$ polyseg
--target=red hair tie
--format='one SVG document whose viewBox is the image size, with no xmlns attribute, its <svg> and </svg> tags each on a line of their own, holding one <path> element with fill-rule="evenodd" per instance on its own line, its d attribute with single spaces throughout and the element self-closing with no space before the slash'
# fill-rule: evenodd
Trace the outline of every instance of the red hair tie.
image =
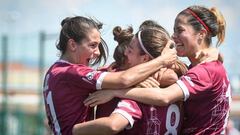
<svg viewBox="0 0 240 135">
<path fill-rule="evenodd" d="M 198 15 L 189 8 L 187 8 L 187 12 L 188 10 L 190 12 L 193 17 L 194 15 L 194 18 L 198 20 L 198 23 L 199 21 L 210 34 L 211 32 L 209 28 L 198 16 Z"/>
</svg>

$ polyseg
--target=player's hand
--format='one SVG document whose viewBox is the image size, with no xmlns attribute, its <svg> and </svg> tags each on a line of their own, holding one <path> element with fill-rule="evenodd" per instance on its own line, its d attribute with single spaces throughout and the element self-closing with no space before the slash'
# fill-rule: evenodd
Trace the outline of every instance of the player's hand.
<svg viewBox="0 0 240 135">
<path fill-rule="evenodd" d="M 117 66 L 116 62 L 113 62 L 113 64 L 112 62 L 108 68 L 108 72 L 116 72 L 116 66 Z"/>
<path fill-rule="evenodd" d="M 116 67 L 115 69 L 116 65 L 116 62 L 113 62 L 111 65 L 107 66 L 105 66 L 97 68 L 98 71 L 105 71 L 112 72 L 116 72 Z"/>
<path fill-rule="evenodd" d="M 171 67 L 172 64 L 176 61 L 177 57 L 177 53 L 175 47 L 175 43 L 171 40 L 169 40 L 167 44 L 163 50 L 160 57 L 163 58 L 160 60 L 162 60 L 164 65 L 167 67 Z"/>
<path fill-rule="evenodd" d="M 213 48 L 203 49 L 205 50 L 200 50 L 197 54 L 195 58 L 199 60 L 201 62 L 199 63 L 209 62 L 213 61 L 218 60 L 222 62 L 223 62 L 223 58 L 221 54 L 220 54 L 218 49 L 216 48 L 215 48 L 211 47 Z"/>
<path fill-rule="evenodd" d="M 91 94 L 90 94 L 88 98 L 84 100 L 85 107 L 86 106 L 88 106 L 93 107 L 100 104 L 103 104 L 113 99 L 114 97 L 113 91 L 109 90 L 103 90 L 95 92 Z"/>
<path fill-rule="evenodd" d="M 152 77 L 148 77 L 148 78 L 137 85 L 137 87 L 148 88 L 159 88 L 160 84 L 159 82 Z"/>
</svg>

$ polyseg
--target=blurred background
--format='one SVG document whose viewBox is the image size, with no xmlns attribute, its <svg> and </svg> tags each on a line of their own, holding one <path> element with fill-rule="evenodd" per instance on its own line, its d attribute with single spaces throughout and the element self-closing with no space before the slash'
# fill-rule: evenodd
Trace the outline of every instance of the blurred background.
<svg viewBox="0 0 240 135">
<path fill-rule="evenodd" d="M 59 58 L 59 53 L 55 47 L 61 27 L 60 23 L 65 17 L 78 15 L 96 18 L 104 24 L 102 34 L 110 49 L 110 54 L 107 65 L 113 61 L 112 55 L 116 44 L 113 39 L 112 30 L 117 25 L 124 27 L 131 26 L 135 29 L 146 19 L 151 19 L 156 21 L 168 30 L 172 35 L 173 29 L 174 19 L 179 12 L 191 5 L 203 5 L 209 8 L 215 6 L 222 12 L 227 22 L 226 37 L 225 41 L 219 49 L 224 56 L 224 64 L 227 70 L 232 87 L 233 102 L 231 104 L 231 108 L 230 119 L 235 123 L 235 128 L 240 129 L 240 63 L 237 58 L 240 58 L 239 32 L 240 16 L 239 10 L 240 8 L 240 2 L 237 0 L 230 0 L 226 1 L 220 0 L 173 0 L 169 1 L 163 0 L 117 0 L 113 1 L 103 0 L 100 1 L 96 0 L 0 0 L 0 93 L 0 135 L 45 135 L 49 134 L 43 105 L 42 90 L 42 83 L 44 74 L 51 64 Z M 187 63 L 189 61 L 182 59 Z"/>
</svg>

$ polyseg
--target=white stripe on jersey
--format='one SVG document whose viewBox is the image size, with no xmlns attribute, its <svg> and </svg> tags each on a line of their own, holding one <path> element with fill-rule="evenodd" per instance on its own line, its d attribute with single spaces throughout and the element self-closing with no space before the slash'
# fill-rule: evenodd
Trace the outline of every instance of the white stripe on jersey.
<svg viewBox="0 0 240 135">
<path fill-rule="evenodd" d="M 117 106 L 120 107 L 124 107 L 132 111 L 132 112 L 136 112 L 136 110 L 130 106 L 132 105 L 127 102 L 123 101 L 120 102 L 119 102 Z"/>
<path fill-rule="evenodd" d="M 176 83 L 180 86 L 184 94 L 184 101 L 185 101 L 189 98 L 190 94 L 188 89 L 184 83 L 180 80 L 179 79 Z"/>
<path fill-rule="evenodd" d="M 100 74 L 99 78 L 97 79 L 96 86 L 97 91 L 98 90 L 102 89 L 102 83 L 104 78 L 107 74 L 107 72 L 102 72 L 104 73 Z"/>
<path fill-rule="evenodd" d="M 51 115 L 53 120 L 52 121 L 54 125 L 55 131 L 57 135 L 61 135 L 61 129 L 57 119 L 53 103 L 52 98 L 52 93 L 50 90 L 47 96 L 47 101 L 46 101 L 49 106 Z"/>
<path fill-rule="evenodd" d="M 126 129 L 131 129 L 133 127 L 134 121 L 134 120 L 130 114 L 123 110 L 119 109 L 115 109 L 112 113 L 112 114 L 115 113 L 119 113 L 120 114 L 128 120 L 129 122 L 128 127 L 127 125 Z"/>
</svg>

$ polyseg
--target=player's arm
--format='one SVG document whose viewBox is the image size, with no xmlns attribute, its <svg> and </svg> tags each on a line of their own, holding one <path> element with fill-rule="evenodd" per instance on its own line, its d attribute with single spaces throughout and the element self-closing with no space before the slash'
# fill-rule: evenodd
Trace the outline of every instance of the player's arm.
<svg viewBox="0 0 240 135">
<path fill-rule="evenodd" d="M 127 98 L 148 104 L 156 105 L 160 106 L 164 106 L 175 102 L 184 99 L 184 93 L 180 86 L 176 83 L 174 83 L 174 84 L 168 87 L 164 88 L 133 88 L 125 90 L 112 91 L 115 97 L 126 98 Z"/>
<path fill-rule="evenodd" d="M 120 114 L 116 113 L 114 113 L 109 116 L 110 117 L 105 117 L 90 121 L 74 125 L 72 132 L 73 132 L 73 135 L 110 135 L 115 134 L 119 132 L 125 128 L 129 123 L 129 121 L 124 117 Z"/>
<path fill-rule="evenodd" d="M 151 77 L 147 77 L 149 78 L 140 83 L 141 84 L 140 87 L 143 83 L 145 85 L 141 86 L 144 88 L 159 87 L 164 88 L 173 84 L 179 79 L 177 78 L 185 74 L 188 70 L 186 64 L 185 64 L 179 60 L 177 60 L 172 66 L 171 68 L 162 68 L 158 71 Z M 157 81 L 159 83 L 154 83 Z M 158 84 L 157 86 L 155 85 Z"/>
<path fill-rule="evenodd" d="M 183 99 L 186 98 L 184 93 L 186 93 L 188 92 L 184 92 L 181 88 L 177 83 L 174 83 L 174 84 L 168 87 L 164 88 L 132 88 L 121 90 L 111 90 L 99 91 L 95 92 L 88 97 L 84 102 L 85 105 L 94 106 L 105 103 L 112 99 L 114 97 L 125 98 L 130 99 L 141 102 L 147 104 L 161 106 L 165 106 L 172 103 Z"/>
<path fill-rule="evenodd" d="M 170 44 L 167 46 L 166 46 L 161 56 L 158 57 L 152 60 L 142 64 L 140 64 L 127 70 L 119 72 L 111 72 L 107 74 L 106 75 L 103 80 L 101 89 L 112 88 L 126 88 L 134 85 L 140 82 L 145 79 L 152 74 L 160 69 L 160 68 L 165 67 L 174 63 L 177 57 L 176 54 L 176 50 L 174 49 L 170 49 Z"/>
<path fill-rule="evenodd" d="M 164 68 L 160 69 L 160 71 L 156 72 L 154 75 L 149 77 L 143 81 L 136 85 L 136 87 L 145 88 L 157 88 L 161 87 L 161 88 L 169 86 L 172 84 L 173 84 L 178 80 L 178 76 L 177 75 L 172 69 L 171 69 Z"/>
<path fill-rule="evenodd" d="M 201 63 L 213 61 L 218 60 L 222 62 L 223 64 L 223 56 L 219 51 L 218 49 L 214 47 L 209 47 L 211 48 L 204 49 L 198 52 L 197 56 L 196 54 L 196 59 L 198 59 Z"/>
</svg>

